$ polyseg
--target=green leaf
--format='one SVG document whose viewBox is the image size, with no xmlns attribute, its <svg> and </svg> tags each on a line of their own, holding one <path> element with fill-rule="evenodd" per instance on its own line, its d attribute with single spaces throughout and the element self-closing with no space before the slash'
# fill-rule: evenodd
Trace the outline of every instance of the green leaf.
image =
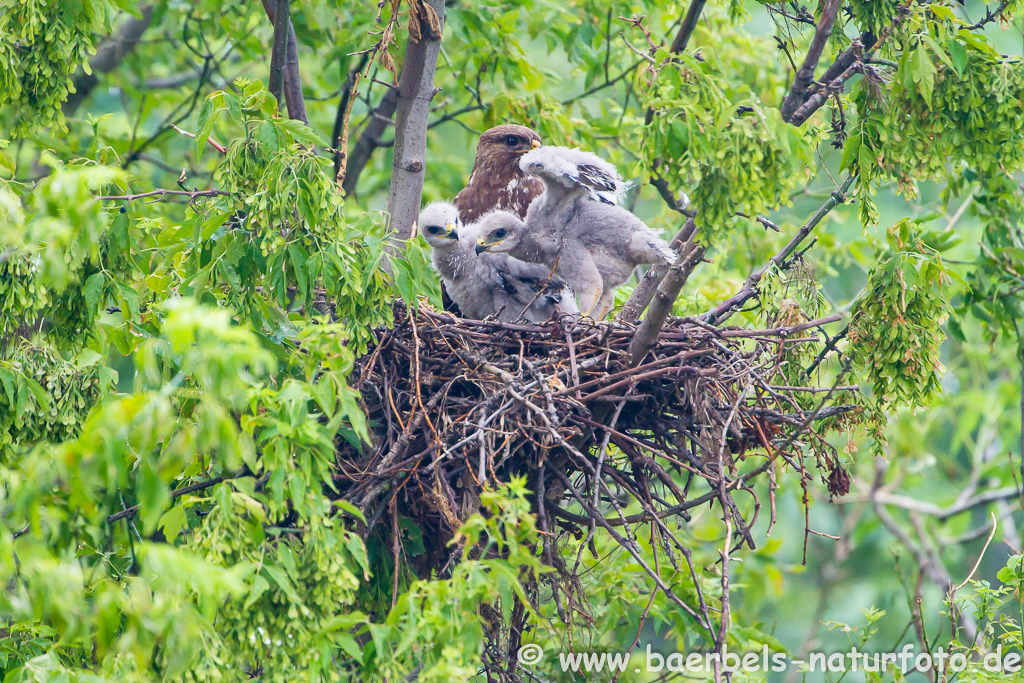
<svg viewBox="0 0 1024 683">
<path fill-rule="evenodd" d="M 918 91 L 929 106 L 931 103 L 937 69 L 927 55 L 925 50 L 918 48 L 913 54 L 910 60 L 909 64 L 913 81 L 918 84 Z"/>
<path fill-rule="evenodd" d="M 198 131 L 195 140 L 197 157 L 201 157 L 204 148 L 209 134 L 202 134 L 202 131 L 206 129 L 207 125 L 212 119 L 214 112 L 213 102 L 208 98 L 203 104 L 197 118 L 197 127 Z"/>
<path fill-rule="evenodd" d="M 932 51 L 946 66 L 955 71 L 954 65 L 947 54 L 932 37 L 926 34 L 922 37 L 926 44 L 930 47 Z"/>
<path fill-rule="evenodd" d="M 86 281 L 83 287 L 83 293 L 88 311 L 94 314 L 97 310 L 100 300 L 101 293 L 103 292 L 106 282 L 106 277 L 105 273 L 101 271 L 90 276 Z"/>
<path fill-rule="evenodd" d="M 954 38 L 949 38 L 946 44 L 949 55 L 954 69 L 958 76 L 962 76 L 967 65 L 968 60 L 968 56 L 966 47 Z"/>
<path fill-rule="evenodd" d="M 140 298 L 138 292 L 131 286 L 122 282 L 118 282 L 117 285 L 123 305 L 127 309 L 121 312 L 128 314 L 124 316 L 138 322 L 140 315 Z"/>
<path fill-rule="evenodd" d="M 938 3 L 933 3 L 928 6 L 932 13 L 936 15 L 940 19 L 946 20 L 956 24 L 962 24 L 960 20 L 951 9 Z"/>
<path fill-rule="evenodd" d="M 288 119 L 275 120 L 275 124 L 284 131 L 296 142 L 307 145 L 316 145 L 325 146 L 326 144 L 314 129 L 300 121 Z"/>
<path fill-rule="evenodd" d="M 302 605 L 302 600 L 296 591 L 292 583 L 286 574 L 281 568 L 270 565 L 264 565 L 263 569 L 274 581 L 281 589 L 289 599 L 292 602 L 298 605 Z"/>
<path fill-rule="evenodd" d="M 187 520 L 184 506 L 178 505 L 169 509 L 161 516 L 157 526 L 162 532 L 164 536 L 169 542 L 173 542 L 186 526 Z"/>
<path fill-rule="evenodd" d="M 150 535 L 155 529 L 158 522 L 171 499 L 169 489 L 166 483 L 161 479 L 148 458 L 143 458 L 138 465 L 136 479 L 136 493 L 139 504 L 139 518 L 145 530 L 145 535 Z"/>
<path fill-rule="evenodd" d="M 247 610 L 255 604 L 263 594 L 265 592 L 270 588 L 270 585 L 266 579 L 261 575 L 257 575 L 254 580 L 250 591 L 243 605 L 243 609 Z"/>
</svg>

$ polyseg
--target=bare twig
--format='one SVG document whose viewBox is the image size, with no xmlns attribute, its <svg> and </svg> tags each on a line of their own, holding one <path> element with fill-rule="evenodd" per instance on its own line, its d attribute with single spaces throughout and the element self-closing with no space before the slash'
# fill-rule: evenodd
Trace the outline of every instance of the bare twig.
<svg viewBox="0 0 1024 683">
<path fill-rule="evenodd" d="M 142 198 L 153 197 L 161 199 L 165 196 L 185 196 L 194 199 L 200 197 L 227 196 L 230 194 L 221 190 L 210 190 L 188 191 L 178 190 L 159 189 L 147 192 L 135 194 L 121 195 L 106 195 L 97 197 L 97 199 L 104 200 L 118 200 L 131 201 Z"/>
<path fill-rule="evenodd" d="M 831 194 L 829 198 L 797 233 L 783 249 L 770 259 L 769 263 L 749 275 L 743 288 L 736 294 L 701 316 L 701 320 L 713 324 L 719 324 L 730 316 L 735 309 L 756 295 L 756 285 L 767 270 L 773 265 L 779 266 L 791 255 L 802 242 L 834 207 L 847 201 L 846 194 L 856 177 L 852 175 L 847 177 L 839 189 Z"/>
</svg>

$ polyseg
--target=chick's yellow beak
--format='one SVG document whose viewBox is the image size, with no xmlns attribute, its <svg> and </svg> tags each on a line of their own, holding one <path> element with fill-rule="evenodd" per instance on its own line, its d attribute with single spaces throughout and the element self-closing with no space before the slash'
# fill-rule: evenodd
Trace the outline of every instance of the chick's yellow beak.
<svg viewBox="0 0 1024 683">
<path fill-rule="evenodd" d="M 533 140 L 532 143 L 532 148 L 535 149 L 540 147 L 542 143 L 538 140 Z"/>
<path fill-rule="evenodd" d="M 488 250 L 489 245 L 485 242 L 484 238 L 480 238 L 477 243 L 475 249 L 475 253 L 478 255 Z"/>
<path fill-rule="evenodd" d="M 456 223 L 450 223 L 445 226 L 447 231 L 446 236 L 452 239 L 458 240 L 459 238 L 456 228 Z"/>
</svg>

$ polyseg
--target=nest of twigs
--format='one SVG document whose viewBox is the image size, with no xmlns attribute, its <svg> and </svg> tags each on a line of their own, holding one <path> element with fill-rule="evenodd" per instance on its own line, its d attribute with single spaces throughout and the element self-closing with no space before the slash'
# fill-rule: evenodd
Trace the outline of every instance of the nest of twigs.
<svg viewBox="0 0 1024 683">
<path fill-rule="evenodd" d="M 732 496 L 751 489 L 751 480 L 784 460 L 810 478 L 800 454 L 812 453 L 821 477 L 832 494 L 845 494 L 849 481 L 835 453 L 814 427 L 817 421 L 853 410 L 853 406 L 837 405 L 832 390 L 808 409 L 807 393 L 828 390 L 772 385 L 773 369 L 793 346 L 818 342 L 821 321 L 762 331 L 713 326 L 688 318 L 668 320 L 643 362 L 631 368 L 625 359 L 635 326 L 612 322 L 584 324 L 554 321 L 541 326 L 461 319 L 423 304 L 412 311 L 397 303 L 394 328 L 381 332 L 378 343 L 357 364 L 356 372 L 375 445 L 361 450 L 341 441 L 336 478 L 339 494 L 365 512 L 367 534 L 389 512 L 414 519 L 423 531 L 426 552 L 413 563 L 419 576 L 444 575 L 460 552 L 448 544 L 461 522 L 477 511 L 480 489 L 517 475 L 527 477 L 546 545 L 563 533 L 601 527 L 632 552 L 632 525 L 686 515 L 692 507 L 719 501 L 734 525 L 737 541 L 755 547 L 749 531 L 755 519 L 744 519 Z M 763 461 L 737 475 L 739 460 L 752 456 Z M 557 567 L 557 554 L 545 546 L 544 557 Z M 703 478 L 708 486 L 691 486 Z"/>
</svg>

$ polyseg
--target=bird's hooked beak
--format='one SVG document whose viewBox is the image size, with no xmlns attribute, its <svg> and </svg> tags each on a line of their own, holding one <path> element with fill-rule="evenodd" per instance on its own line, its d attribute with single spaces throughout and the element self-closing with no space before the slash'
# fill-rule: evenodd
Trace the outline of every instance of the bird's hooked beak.
<svg viewBox="0 0 1024 683">
<path fill-rule="evenodd" d="M 532 141 L 531 149 L 523 150 L 517 150 L 516 153 L 520 155 L 526 154 L 528 152 L 538 148 L 541 146 L 541 142 L 537 140 Z"/>
<path fill-rule="evenodd" d="M 450 223 L 445 226 L 447 231 L 446 237 L 450 238 L 454 240 L 458 240 L 459 236 L 457 232 L 455 223 Z"/>
<path fill-rule="evenodd" d="M 478 255 L 488 250 L 488 245 L 484 243 L 482 238 L 475 247 L 475 253 Z"/>
</svg>

